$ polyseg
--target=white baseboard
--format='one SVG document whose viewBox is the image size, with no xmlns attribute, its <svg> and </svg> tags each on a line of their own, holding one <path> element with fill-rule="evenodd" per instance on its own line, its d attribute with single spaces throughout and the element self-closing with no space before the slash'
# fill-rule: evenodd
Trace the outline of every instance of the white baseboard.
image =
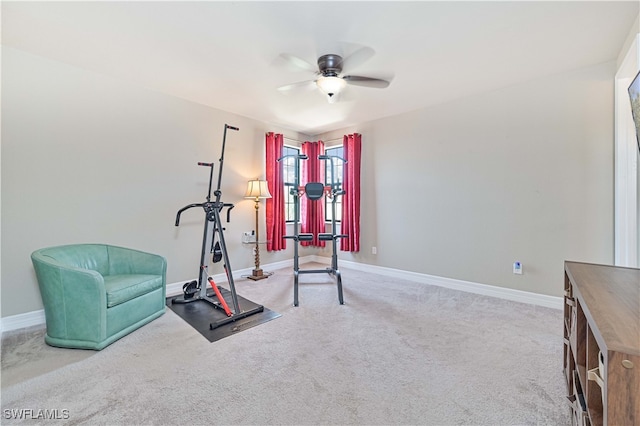
<svg viewBox="0 0 640 426">
<path fill-rule="evenodd" d="M 390 277 L 393 277 L 426 284 L 439 286 L 461 291 L 478 294 L 524 303 L 536 305 L 556 309 L 563 309 L 564 303 L 563 297 L 552 296 L 529 292 L 508 288 L 489 285 L 466 281 L 395 269 L 373 265 L 365 264 L 343 260 L 339 260 L 340 264 L 348 268 L 365 272 L 370 272 Z"/>
<path fill-rule="evenodd" d="M 519 302 L 557 309 L 562 309 L 564 304 L 563 298 L 512 289 L 424 274 L 343 260 L 339 260 L 340 264 L 350 269 L 382 275 L 432 285 Z M 1 333 L 45 324 L 44 310 L 40 310 L 1 318 L 0 327 Z M 184 283 L 191 280 L 189 280 L 167 284 L 167 296 L 173 296 L 181 294 Z M 330 264 L 330 258 L 313 255 L 300 257 L 300 264 L 314 262 Z M 279 269 L 287 267 L 293 267 L 293 259 L 261 265 L 264 269 Z M 240 270 L 233 271 L 234 280 L 238 279 L 251 274 L 252 267 Z M 212 276 L 216 283 L 227 282 L 226 274 L 222 273 Z"/>
<path fill-rule="evenodd" d="M 11 331 L 30 327 L 44 325 L 45 323 L 45 317 L 44 309 L 30 312 L 1 318 L 0 328 L 1 332 Z"/>
</svg>

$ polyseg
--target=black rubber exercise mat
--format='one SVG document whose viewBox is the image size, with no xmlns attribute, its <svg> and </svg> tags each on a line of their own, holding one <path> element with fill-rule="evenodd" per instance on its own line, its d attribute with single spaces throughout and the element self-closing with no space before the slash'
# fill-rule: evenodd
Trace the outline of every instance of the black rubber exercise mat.
<svg viewBox="0 0 640 426">
<path fill-rule="evenodd" d="M 208 302 L 204 300 L 198 300 L 188 303 L 171 303 L 175 296 L 166 299 L 166 305 L 174 312 L 183 319 L 212 343 L 221 339 L 243 331 L 264 323 L 281 316 L 280 314 L 263 307 L 261 311 L 257 312 L 245 317 L 238 316 L 239 318 L 228 323 L 211 329 L 211 323 L 225 322 L 228 318 L 223 309 L 218 309 Z M 261 306 L 238 295 L 238 302 L 241 312 L 247 312 L 259 309 Z M 233 305 L 231 301 L 231 292 L 221 287 L 218 287 L 231 310 L 233 310 Z M 215 297 L 212 290 L 210 288 L 208 297 Z"/>
</svg>

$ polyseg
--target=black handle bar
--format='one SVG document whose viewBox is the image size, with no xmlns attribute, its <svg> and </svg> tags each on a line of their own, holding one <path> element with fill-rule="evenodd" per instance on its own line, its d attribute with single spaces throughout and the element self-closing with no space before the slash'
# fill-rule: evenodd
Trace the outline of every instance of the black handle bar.
<svg viewBox="0 0 640 426">
<path fill-rule="evenodd" d="M 230 222 L 230 216 L 231 208 L 232 210 L 235 206 L 233 205 L 235 204 L 225 203 L 224 202 L 223 207 L 227 207 L 227 217 L 226 221 L 229 222 Z"/>
<path fill-rule="evenodd" d="M 193 203 L 195 204 L 190 204 L 178 210 L 176 217 L 175 226 L 179 226 L 180 218 L 182 212 L 194 207 L 204 207 L 206 203 Z M 230 216 L 231 208 L 232 210 L 235 206 L 236 205 L 230 203 L 223 203 L 221 207 L 219 208 L 227 208 L 227 222 L 230 222 Z M 208 203 L 211 204 L 213 203 Z"/>
<path fill-rule="evenodd" d="M 203 207 L 204 204 L 202 203 L 193 203 L 195 204 L 190 204 L 180 209 L 177 213 L 176 217 L 175 226 L 179 226 L 180 217 L 181 213 L 188 209 L 195 207 Z"/>
<path fill-rule="evenodd" d="M 305 154 L 287 154 L 277 159 L 278 163 L 279 162 L 284 159 L 290 157 L 294 157 L 300 160 L 304 160 L 308 159 L 308 156 Z"/>
</svg>

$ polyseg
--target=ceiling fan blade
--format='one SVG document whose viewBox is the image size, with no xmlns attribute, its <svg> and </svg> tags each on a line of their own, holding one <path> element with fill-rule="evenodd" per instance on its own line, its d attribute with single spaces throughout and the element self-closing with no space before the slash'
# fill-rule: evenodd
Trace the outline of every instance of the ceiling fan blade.
<svg viewBox="0 0 640 426">
<path fill-rule="evenodd" d="M 277 90 L 281 92 L 289 92 L 299 90 L 303 90 L 308 91 L 316 88 L 315 81 L 311 80 L 307 80 L 309 81 L 304 81 L 290 84 L 278 87 Z"/>
<path fill-rule="evenodd" d="M 341 77 L 349 84 L 367 87 L 376 88 L 385 88 L 389 86 L 390 82 L 386 80 L 376 78 L 359 76 L 354 76 L 349 75 L 347 76 Z"/>
<path fill-rule="evenodd" d="M 318 71 L 317 66 L 311 64 L 305 60 L 298 57 L 294 55 L 284 53 L 280 54 L 280 58 L 295 69 L 309 71 L 316 73 Z"/>
<path fill-rule="evenodd" d="M 343 70 L 347 71 L 356 68 L 361 65 L 374 56 L 375 52 L 372 48 L 368 47 L 362 47 L 348 56 L 343 59 Z"/>
</svg>

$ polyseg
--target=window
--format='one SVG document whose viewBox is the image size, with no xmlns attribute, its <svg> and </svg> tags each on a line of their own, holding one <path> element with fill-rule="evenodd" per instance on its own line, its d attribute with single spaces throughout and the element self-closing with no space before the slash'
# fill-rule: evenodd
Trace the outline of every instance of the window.
<svg viewBox="0 0 640 426">
<path fill-rule="evenodd" d="M 343 146 L 337 146 L 325 149 L 325 154 L 331 158 L 325 161 L 325 186 L 332 186 L 332 189 L 338 190 L 342 189 L 344 156 L 343 151 Z M 331 222 L 333 213 L 332 210 L 332 199 L 325 197 L 325 217 L 327 222 Z M 336 200 L 336 222 L 340 222 L 342 215 L 342 196 L 338 196 Z M 332 179 L 332 164 L 333 166 L 333 182 Z"/>
<path fill-rule="evenodd" d="M 285 218 L 286 222 L 294 222 L 296 213 L 295 208 L 295 198 L 291 193 L 292 190 L 296 190 L 299 183 L 297 179 L 300 173 L 299 164 L 297 157 L 301 152 L 299 147 L 284 145 L 283 150 L 283 172 L 285 203 Z M 340 157 L 325 160 L 325 186 L 332 186 L 332 163 L 333 165 L 333 188 L 337 190 L 342 189 L 343 167 L 343 146 L 334 146 L 325 150 L 325 155 L 332 157 Z M 328 223 L 332 221 L 332 200 L 328 197 L 324 197 L 325 207 L 325 219 Z M 342 196 L 338 196 L 336 203 L 336 221 L 340 222 L 342 214 Z"/>
<path fill-rule="evenodd" d="M 298 165 L 298 161 L 297 157 L 300 153 L 300 148 L 285 145 L 283 148 L 283 157 L 290 155 L 293 155 L 290 157 L 283 158 L 283 174 L 285 203 L 285 222 L 295 222 L 295 201 L 294 196 L 290 193 L 293 189 L 297 190 L 296 185 L 297 187 Z"/>
</svg>

